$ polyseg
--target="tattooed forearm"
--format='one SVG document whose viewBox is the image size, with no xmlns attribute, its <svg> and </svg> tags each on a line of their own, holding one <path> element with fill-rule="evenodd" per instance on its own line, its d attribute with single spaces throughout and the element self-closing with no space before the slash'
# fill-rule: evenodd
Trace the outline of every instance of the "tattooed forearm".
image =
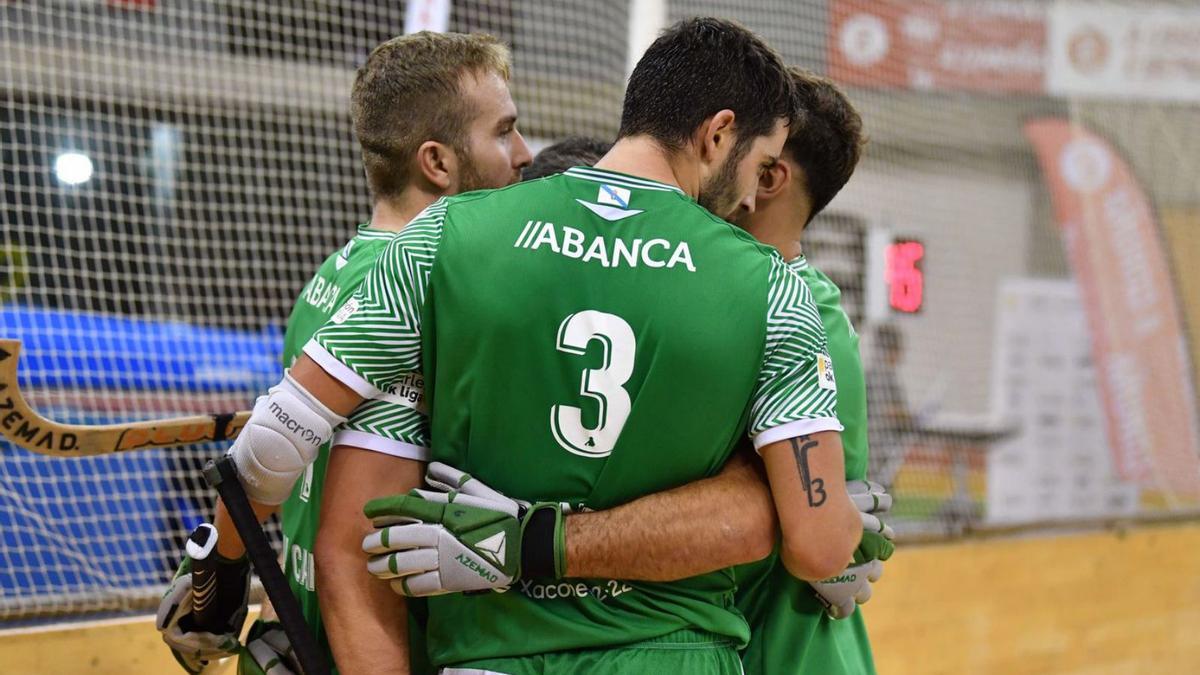
<svg viewBox="0 0 1200 675">
<path fill-rule="evenodd" d="M 818 442 L 806 435 L 799 438 L 790 439 L 800 476 L 802 487 L 806 492 L 809 506 L 815 508 L 819 507 L 825 503 L 827 497 L 824 487 L 824 480 L 818 477 L 812 477 L 808 461 L 808 451 L 817 446 Z"/>
</svg>

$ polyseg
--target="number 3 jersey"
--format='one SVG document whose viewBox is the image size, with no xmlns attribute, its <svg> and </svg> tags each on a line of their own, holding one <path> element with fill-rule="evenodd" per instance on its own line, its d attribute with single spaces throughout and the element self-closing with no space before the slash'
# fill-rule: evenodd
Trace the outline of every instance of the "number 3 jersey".
<svg viewBox="0 0 1200 675">
<path fill-rule="evenodd" d="M 421 372 L 429 415 L 416 405 L 386 421 L 409 443 L 432 448 L 432 458 L 462 469 L 516 499 L 563 502 L 599 510 L 712 475 L 721 467 L 747 427 L 757 447 L 802 434 L 841 429 L 835 414 L 836 388 L 820 319 L 807 287 L 773 250 L 707 212 L 673 186 L 611 172 L 577 168 L 546 179 L 439 200 L 412 222 L 390 243 L 357 293 L 307 344 L 304 351 L 334 376 L 366 397 L 385 397 Z M 622 645 L 693 627 L 743 645 L 749 632 L 733 601 L 733 576 L 723 571 L 670 583 L 535 579 L 521 580 L 505 593 L 440 596 L 429 601 L 428 649 L 437 666 L 487 658 Z"/>
</svg>

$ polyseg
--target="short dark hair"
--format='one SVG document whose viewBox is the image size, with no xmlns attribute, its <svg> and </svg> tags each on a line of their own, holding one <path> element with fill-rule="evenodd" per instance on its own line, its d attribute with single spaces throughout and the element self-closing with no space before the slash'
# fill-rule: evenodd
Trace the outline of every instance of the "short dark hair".
<svg viewBox="0 0 1200 675">
<path fill-rule="evenodd" d="M 795 118 L 794 86 L 779 55 L 751 31 L 731 21 L 707 17 L 681 21 L 666 29 L 645 52 L 630 76 L 625 96 L 618 139 L 638 135 L 648 135 L 670 152 L 680 150 L 702 122 L 723 109 L 734 111 L 739 144 L 770 133 L 780 118 L 790 125 Z"/>
<path fill-rule="evenodd" d="M 803 171 L 811 203 L 809 221 L 825 208 L 848 181 L 855 170 L 866 142 L 860 115 L 854 106 L 832 81 L 800 68 L 792 66 L 789 71 L 795 86 L 799 118 L 790 128 L 784 151 Z"/>
<path fill-rule="evenodd" d="M 437 33 L 422 31 L 389 40 L 376 47 L 357 72 L 351 94 L 351 116 L 355 133 L 362 149 L 362 157 L 369 186 L 375 200 L 395 198 L 404 190 L 412 176 L 416 151 L 424 142 L 434 140 L 460 149 L 475 113 L 464 99 L 460 81 L 464 74 L 497 74 L 507 80 L 510 72 L 510 54 L 506 46 L 494 37 L 486 34 Z"/>
<path fill-rule="evenodd" d="M 592 166 L 611 149 L 612 143 L 593 137 L 576 136 L 567 138 L 544 148 L 536 155 L 531 164 L 522 171 L 522 180 L 530 180 L 560 173 L 574 166 Z"/>
</svg>

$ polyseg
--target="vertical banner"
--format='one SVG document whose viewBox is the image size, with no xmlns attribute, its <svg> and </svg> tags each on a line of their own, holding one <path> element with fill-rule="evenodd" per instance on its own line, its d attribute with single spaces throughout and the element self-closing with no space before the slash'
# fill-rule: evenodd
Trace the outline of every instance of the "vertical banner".
<svg viewBox="0 0 1200 675">
<path fill-rule="evenodd" d="M 1035 149 L 1050 192 L 1064 244 L 1085 305 L 1108 436 L 1118 472 L 1173 501 L 1200 498 L 1200 435 L 1197 428 L 1197 413 L 1186 343 L 1180 313 L 1155 217 L 1146 196 L 1127 165 L 1108 142 L 1080 126 L 1061 119 L 1043 118 L 1026 122 L 1024 130 Z"/>
</svg>

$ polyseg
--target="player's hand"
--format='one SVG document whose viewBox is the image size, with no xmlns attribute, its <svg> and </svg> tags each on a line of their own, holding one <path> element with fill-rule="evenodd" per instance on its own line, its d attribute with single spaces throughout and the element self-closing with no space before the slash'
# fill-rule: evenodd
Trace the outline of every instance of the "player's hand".
<svg viewBox="0 0 1200 675">
<path fill-rule="evenodd" d="M 251 627 L 247 636 L 246 645 L 240 650 L 237 675 L 294 675 L 301 672 L 294 659 L 294 652 L 280 622 L 257 620 Z"/>
<path fill-rule="evenodd" d="M 828 614 L 834 619 L 845 618 L 854 612 L 856 605 L 866 603 L 872 595 L 872 584 L 881 579 L 883 568 L 882 561 L 889 559 L 894 552 L 894 531 L 878 517 L 892 508 L 892 498 L 880 484 L 869 481 L 848 481 L 847 490 L 853 502 L 860 512 L 864 530 L 862 540 L 855 552 L 853 561 L 849 567 L 841 573 L 827 579 L 810 583 L 818 599 L 825 607 Z"/>
<path fill-rule="evenodd" d="M 425 481 L 433 490 L 416 489 L 415 492 L 430 501 L 445 503 L 452 501 L 482 508 L 504 512 L 513 517 L 518 517 L 532 505 L 526 501 L 513 499 L 495 490 L 481 481 L 466 473 L 440 462 L 433 462 L 428 465 Z"/>
<path fill-rule="evenodd" d="M 889 559 L 894 551 L 894 532 L 891 527 L 882 521 L 879 516 L 889 511 L 892 505 L 892 498 L 880 484 L 870 481 L 847 481 L 847 491 L 855 505 L 859 509 L 863 527 L 863 535 L 859 545 L 855 552 L 852 565 L 858 565 L 874 560 L 884 561 Z"/>
<path fill-rule="evenodd" d="M 846 489 L 853 502 L 860 512 L 876 514 L 890 511 L 893 501 L 891 496 L 882 485 L 874 481 L 862 480 L 846 481 Z"/>
<path fill-rule="evenodd" d="M 854 612 L 857 605 L 868 601 L 872 594 L 872 583 L 878 581 L 882 574 L 882 563 L 879 559 L 851 566 L 841 573 L 825 580 L 809 582 L 815 593 L 817 598 L 822 604 L 831 618 L 838 619 L 848 617 Z"/>
<path fill-rule="evenodd" d="M 511 499 L 466 474 L 441 463 L 432 463 L 426 478 L 433 490 L 414 490 L 407 494 L 372 500 L 363 511 L 378 529 L 363 540 L 363 549 L 374 556 L 368 561 L 368 571 L 379 578 L 389 580 L 394 591 L 405 596 L 428 596 L 456 592 L 504 589 L 521 577 L 523 561 L 527 576 L 560 576 L 565 568 L 562 505 L 547 503 L 530 504 Z"/>
<path fill-rule="evenodd" d="M 213 592 L 218 594 L 215 600 L 222 625 L 221 632 L 200 631 L 196 627 L 193 614 L 192 557 L 185 555 L 159 606 L 156 617 L 156 626 L 178 663 L 189 673 L 199 673 L 211 662 L 236 654 L 240 646 L 238 639 L 247 611 L 250 567 L 247 558 L 236 561 L 217 558 L 217 581 Z"/>
</svg>

